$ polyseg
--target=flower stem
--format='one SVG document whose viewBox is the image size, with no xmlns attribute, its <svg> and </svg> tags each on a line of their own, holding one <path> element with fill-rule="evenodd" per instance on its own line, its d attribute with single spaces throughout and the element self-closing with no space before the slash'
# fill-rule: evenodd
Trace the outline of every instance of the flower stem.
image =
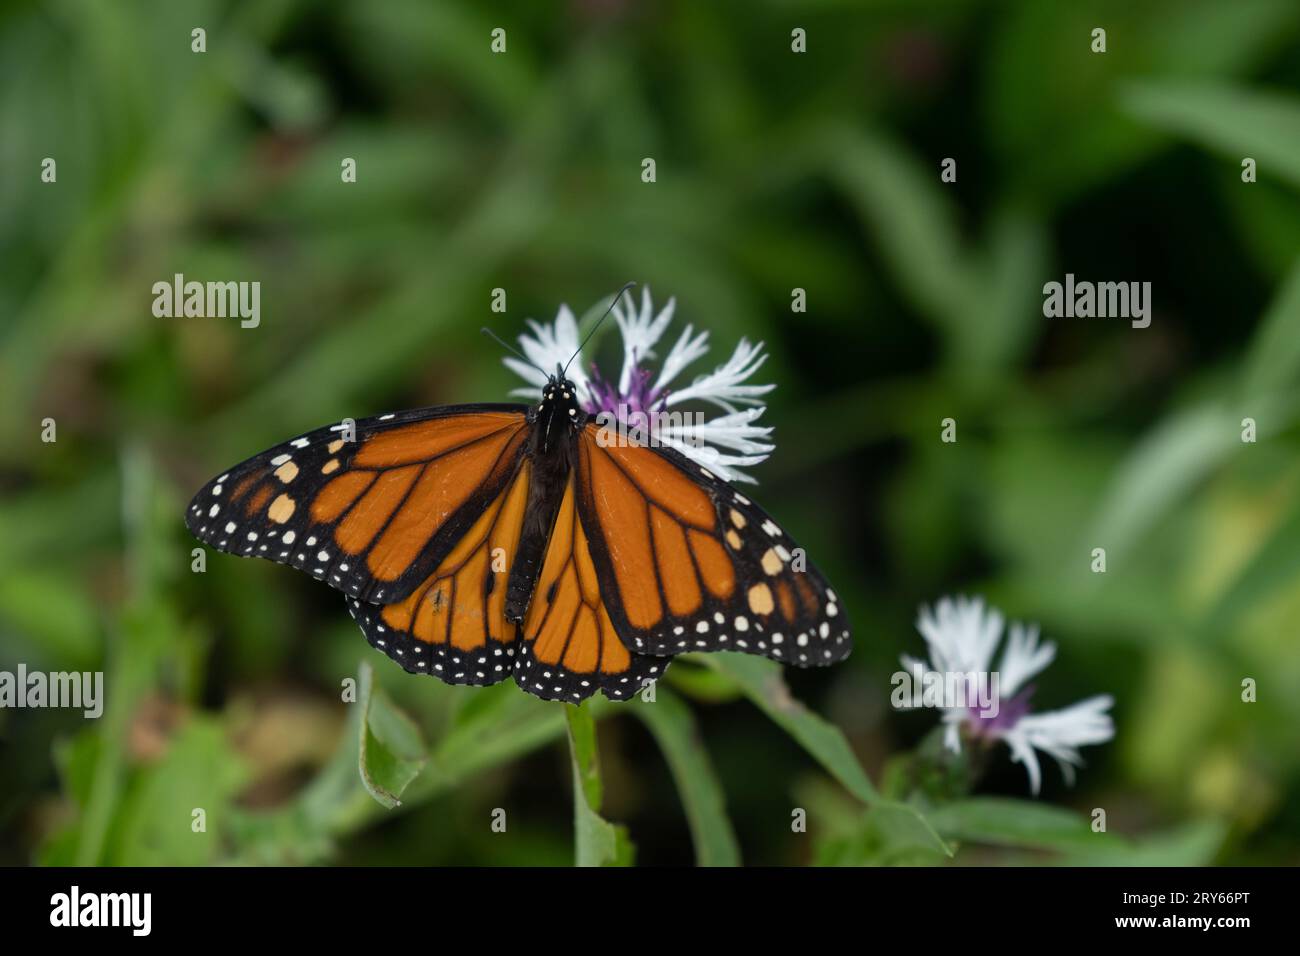
<svg viewBox="0 0 1300 956">
<path fill-rule="evenodd" d="M 591 710 L 587 705 L 565 704 L 569 743 L 574 773 L 575 801 L 584 800 L 586 805 L 592 812 L 599 813 L 603 797 L 603 786 L 600 772 L 595 723 Z"/>
<path fill-rule="evenodd" d="M 599 812 L 603 799 L 603 786 L 599 768 L 595 722 L 591 708 L 586 704 L 578 706 L 565 704 L 565 708 L 573 771 L 574 791 L 575 865 L 583 866 L 631 865 L 634 851 L 624 828 L 610 823 L 601 817 Z"/>
</svg>

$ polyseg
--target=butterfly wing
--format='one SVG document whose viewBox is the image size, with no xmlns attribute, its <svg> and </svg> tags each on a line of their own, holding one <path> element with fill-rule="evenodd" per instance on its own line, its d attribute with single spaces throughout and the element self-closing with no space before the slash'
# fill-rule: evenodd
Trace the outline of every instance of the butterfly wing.
<svg viewBox="0 0 1300 956">
<path fill-rule="evenodd" d="M 206 484 L 194 498 L 186 512 L 186 524 L 196 537 L 221 551 L 265 558 L 298 567 L 360 601 L 385 604 L 403 601 L 439 566 L 518 473 L 527 435 L 526 405 L 482 404 L 416 410 L 357 421 L 353 442 L 343 424 L 318 429 L 257 455 Z"/>
<path fill-rule="evenodd" d="M 588 537 L 576 506 L 576 478 L 571 473 L 561 501 L 532 598 L 523 623 L 523 639 L 515 666 L 515 679 L 521 688 L 544 699 L 579 702 L 599 690 L 612 699 L 625 699 L 640 691 L 646 681 L 659 678 L 669 663 L 667 659 L 630 652 L 618 635 L 605 601 L 605 592 L 592 561 Z"/>
<path fill-rule="evenodd" d="M 477 521 L 429 575 L 402 601 L 381 606 L 348 597 L 349 609 L 370 643 L 411 672 L 430 674 L 452 684 L 491 685 L 512 674 L 515 666 L 517 626 L 505 617 L 507 585 L 525 515 L 531 469 L 526 461 L 511 482 L 490 502 Z"/>
<path fill-rule="evenodd" d="M 261 453 L 208 483 L 192 501 L 185 518 L 193 534 L 222 551 L 277 560 L 304 569 L 349 595 L 349 608 L 372 644 L 411 671 L 434 674 L 451 683 L 488 684 L 513 674 L 520 686 L 542 698 L 579 701 L 600 690 L 613 699 L 626 698 L 663 673 L 669 656 L 686 651 L 740 650 L 803 666 L 833 663 L 849 655 L 850 629 L 833 591 L 783 531 L 751 501 L 673 449 L 601 444 L 595 425 L 584 427 L 522 629 L 505 618 L 506 588 L 528 503 L 527 406 L 492 404 L 416 410 L 356 422 L 354 442 L 341 424 L 320 429 Z"/>
<path fill-rule="evenodd" d="M 402 602 L 381 606 L 350 598 L 349 609 L 371 643 L 411 672 L 431 674 L 453 684 L 490 684 L 512 675 L 521 688 L 544 699 L 578 702 L 601 690 L 612 699 L 623 699 L 641 690 L 644 680 L 660 677 L 668 660 L 631 653 L 618 638 L 604 605 L 575 505 L 574 480 L 570 477 L 561 501 L 519 640 L 519 628 L 505 617 L 507 586 L 525 516 L 531 467 L 526 463 L 510 486 L 495 499 L 450 555 Z"/>
<path fill-rule="evenodd" d="M 758 505 L 673 449 L 603 441 L 595 424 L 586 425 L 580 437 L 577 471 L 577 507 L 590 544 L 591 558 L 613 626 L 630 651 L 654 655 L 670 655 L 692 651 L 744 651 L 799 666 L 830 665 L 846 658 L 851 650 L 850 626 L 834 591 L 788 535 Z"/>
</svg>

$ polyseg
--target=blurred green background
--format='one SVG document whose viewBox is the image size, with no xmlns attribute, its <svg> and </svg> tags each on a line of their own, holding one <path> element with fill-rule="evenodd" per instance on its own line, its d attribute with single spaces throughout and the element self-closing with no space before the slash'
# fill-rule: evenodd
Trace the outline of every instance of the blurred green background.
<svg viewBox="0 0 1300 956">
<path fill-rule="evenodd" d="M 835 583 L 855 624 L 856 652 L 843 667 L 786 674 L 792 692 L 830 723 L 784 709 L 765 669 L 677 664 L 657 705 L 597 708 L 606 818 L 627 825 L 640 863 L 1300 863 L 1300 7 L 1292 0 L 710 3 L 573 0 L 565 3 L 6 0 L 0 17 L 0 669 L 105 670 L 108 708 L 98 722 L 64 710 L 0 710 L 0 863 L 571 863 L 574 800 L 561 710 L 504 685 L 477 692 L 407 675 L 367 646 L 336 593 L 289 569 L 212 553 L 195 575 L 181 509 L 205 478 L 271 444 L 329 421 L 426 404 L 502 400 L 515 382 L 479 325 L 512 336 L 567 301 L 579 314 L 630 278 L 677 299 L 679 320 L 710 329 L 717 363 L 742 335 L 766 341 L 776 447 L 755 492 Z M 969 796 L 900 784 L 898 768 L 932 745 L 933 714 L 891 711 L 888 682 L 901 652 L 920 654 L 916 608 L 949 593 L 981 594 L 1059 644 L 1058 662 L 1039 679 L 1036 706 L 1051 709 L 1102 691 L 1115 695 L 1116 740 L 1092 749 L 1074 789 L 1049 765 L 1041 798 L 1029 804 L 1024 772 L 999 751 Z M 373 665 L 375 733 L 423 768 L 394 811 L 362 789 L 356 761 L 360 708 L 340 702 L 340 681 Z M 151 285 L 179 271 L 188 278 L 262 281 L 262 323 L 153 317 Z M 1081 279 L 1152 282 L 1154 321 L 1043 319 L 1041 285 L 1069 272 Z M 508 313 L 489 312 L 492 288 L 508 290 Z M 1107 809 L 1107 835 L 1086 827 L 1094 807 Z M 341 158 L 357 159 L 358 182 L 340 183 Z M 791 832 L 792 807 L 808 809 L 808 833 Z M 957 183 L 940 183 L 942 158 L 958 160 Z M 938 441 L 945 417 L 958 420 L 958 443 Z M 808 312 L 791 314 L 791 289 L 807 290 Z M 1241 158 L 1258 161 L 1258 183 L 1242 183 Z M 1107 29 L 1107 53 L 1090 52 L 1092 28 Z M 1088 570 L 1097 546 L 1108 549 L 1107 574 Z M 807 30 L 807 54 L 791 53 L 792 28 Z M 57 183 L 39 181 L 43 158 L 57 159 Z M 656 158 L 657 183 L 641 183 L 642 158 Z M 207 29 L 207 53 L 191 52 L 192 28 Z M 1258 421 L 1258 442 L 1241 442 L 1242 418 Z M 494 27 L 507 30 L 507 53 L 489 51 Z M 1240 702 L 1245 677 L 1258 681 L 1258 703 Z M 508 833 L 491 832 L 493 809 L 508 811 Z M 194 807 L 206 809 L 207 833 L 191 832 Z M 57 422 L 57 443 L 40 441 L 44 418 Z"/>
</svg>

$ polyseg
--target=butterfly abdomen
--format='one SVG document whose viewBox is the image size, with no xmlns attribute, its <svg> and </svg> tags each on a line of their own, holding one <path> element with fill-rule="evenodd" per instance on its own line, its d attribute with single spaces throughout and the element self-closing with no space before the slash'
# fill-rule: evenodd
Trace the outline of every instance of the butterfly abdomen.
<svg viewBox="0 0 1300 956">
<path fill-rule="evenodd" d="M 507 620 L 521 624 L 528 609 L 545 556 L 546 550 L 576 455 L 576 431 L 562 421 L 563 414 L 549 414 L 544 407 L 533 421 L 527 454 L 531 462 L 532 472 L 522 530 L 509 577 L 505 610 Z M 565 429 L 557 438 L 556 422 Z"/>
</svg>

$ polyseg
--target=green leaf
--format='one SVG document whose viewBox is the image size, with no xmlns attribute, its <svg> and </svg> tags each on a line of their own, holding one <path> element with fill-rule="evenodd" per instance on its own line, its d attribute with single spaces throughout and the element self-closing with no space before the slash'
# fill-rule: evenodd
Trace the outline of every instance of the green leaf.
<svg viewBox="0 0 1300 956">
<path fill-rule="evenodd" d="M 666 688 L 659 686 L 653 703 L 637 703 L 632 712 L 647 725 L 664 755 L 677 786 L 690 826 L 697 864 L 703 866 L 739 866 L 741 861 L 735 834 L 725 808 L 725 796 L 689 708 Z"/>
<path fill-rule="evenodd" d="M 1041 325 L 1041 277 L 1048 272 L 1046 252 L 1050 245 L 1043 223 L 1020 211 L 1004 209 L 997 211 L 988 231 L 988 237 L 975 255 L 977 260 L 975 300 L 963 304 L 964 315 L 958 326 L 962 331 L 963 356 L 986 373 L 1001 370 L 1023 356 Z"/>
<path fill-rule="evenodd" d="M 247 769 L 229 744 L 227 731 L 215 718 L 197 717 L 189 721 L 169 743 L 162 761 L 138 772 L 120 811 L 109 859 L 115 865 L 140 866 L 208 865 L 216 861 L 229 821 L 229 810 L 238 790 L 247 780 Z M 203 830 L 195 831 L 196 811 L 202 811 Z"/>
<path fill-rule="evenodd" d="M 383 690 L 374 685 L 373 670 L 368 662 L 362 662 L 360 669 L 358 705 L 360 709 L 358 767 L 363 785 L 375 800 L 389 809 L 401 805 L 400 797 L 407 787 L 419 774 L 426 760 L 424 747 L 418 727 L 393 705 Z"/>
<path fill-rule="evenodd" d="M 965 310 L 974 299 L 975 279 L 966 263 L 954 208 L 938 184 L 938 168 L 923 171 L 918 161 L 887 139 L 845 129 L 827 143 L 832 175 L 873 232 L 882 255 L 888 260 L 900 286 L 919 311 L 953 336 L 959 333 Z"/>
<path fill-rule="evenodd" d="M 1226 826 L 1218 820 L 1203 820 L 1179 826 L 1171 830 L 1143 837 L 1130 842 L 1122 840 L 1096 841 L 1062 856 L 1058 862 L 1070 866 L 1122 866 L 1145 867 L 1155 866 L 1198 867 L 1211 865 L 1223 844 L 1226 834 Z"/>
<path fill-rule="evenodd" d="M 988 227 L 988 235 L 977 245 L 963 241 L 957 209 L 940 181 L 938 165 L 930 168 L 889 139 L 855 130 L 840 130 L 828 138 L 826 150 L 832 175 L 871 231 L 898 284 L 913 306 L 944 334 L 955 374 L 985 381 L 1024 352 L 1040 318 L 1038 284 L 1045 268 L 1046 235 L 1042 223 L 1011 207 L 997 209 Z"/>
<path fill-rule="evenodd" d="M 1259 607 L 1280 589 L 1294 583 L 1300 575 L 1300 503 L 1276 527 L 1268 538 L 1223 591 L 1203 621 L 1203 631 L 1207 634 L 1217 633 L 1228 627 L 1241 614 L 1251 609 Z"/>
<path fill-rule="evenodd" d="M 1242 391 L 1246 401 L 1288 389 L 1294 385 L 1300 370 L 1300 259 L 1297 259 L 1280 291 L 1276 293 L 1270 307 L 1261 320 L 1253 337 L 1245 368 Z"/>
<path fill-rule="evenodd" d="M 1105 546 L 1110 559 L 1125 551 L 1178 501 L 1240 445 L 1239 420 L 1222 406 L 1205 404 L 1176 412 L 1142 440 L 1119 467 L 1090 534 L 1089 546 Z"/>
<path fill-rule="evenodd" d="M 942 862 L 955 854 L 916 806 L 898 801 L 882 799 L 864 809 L 861 803 L 824 777 L 817 777 L 801 783 L 795 796 L 800 806 L 806 808 L 809 818 L 816 820 L 816 838 L 815 859 L 819 865 L 838 866 L 893 865 L 928 865 Z"/>
<path fill-rule="evenodd" d="M 1127 83 L 1154 77 L 1209 80 L 1251 72 L 1274 56 L 1295 27 L 1297 8 L 1290 0 L 1241 0 L 1227 5 L 1217 0 L 1148 0 L 1142 3 L 1077 4 L 1030 2 L 1009 4 L 991 26 L 980 84 L 984 117 L 983 129 L 999 167 L 1016 171 L 1006 187 L 1054 206 L 1078 198 L 1147 158 L 1163 144 L 1165 137 L 1116 107 L 1116 99 Z M 1098 26 L 1108 30 L 1108 49 L 1104 55 L 1091 52 L 1091 31 Z M 1045 83 L 1030 79 L 1052 77 Z"/>
<path fill-rule="evenodd" d="M 90 665 L 102 651 L 101 638 L 93 600 L 89 594 L 79 589 L 80 582 L 74 575 L 45 569 L 19 567 L 0 575 L 0 627 L 9 626 L 30 644 L 26 652 L 29 661 L 82 668 Z"/>
<path fill-rule="evenodd" d="M 401 813 L 464 784 L 478 774 L 502 766 L 561 737 L 565 731 L 564 709 L 520 692 L 510 681 L 475 691 L 456 687 L 455 693 L 468 698 L 435 745 L 423 770 L 401 795 L 401 807 L 392 808 L 374 800 L 357 775 L 356 742 L 362 712 L 353 709 L 353 722 L 332 759 L 294 802 L 275 810 L 243 814 L 239 821 L 239 837 L 234 861 L 245 864 L 297 865 L 328 859 L 334 838 L 356 832 L 391 812 Z M 595 706 L 598 715 L 606 708 Z"/>
<path fill-rule="evenodd" d="M 736 681 L 747 697 L 792 737 L 829 772 L 860 800 L 870 803 L 877 799 L 876 791 L 841 731 L 835 726 L 808 709 L 792 696 L 783 678 L 780 665 L 772 661 L 738 653 L 718 653 L 703 656 L 700 660 Z"/>
<path fill-rule="evenodd" d="M 1300 261 L 1262 321 L 1255 337 L 1242 386 L 1239 412 L 1218 401 L 1209 401 L 1174 412 L 1140 442 L 1119 467 L 1094 524 L 1089 540 L 1106 546 L 1110 557 L 1123 552 L 1215 469 L 1241 448 L 1241 420 L 1245 413 L 1256 419 L 1259 437 L 1278 433 L 1294 421 L 1299 410 L 1288 390 L 1300 367 Z"/>
<path fill-rule="evenodd" d="M 603 797 L 603 788 L 600 775 L 595 724 L 591 709 L 586 705 L 577 706 L 565 704 L 573 772 L 575 820 L 575 863 L 579 866 L 631 866 L 634 850 L 625 827 L 613 824 L 603 818 L 599 813 Z"/>
<path fill-rule="evenodd" d="M 429 767 L 412 789 L 421 793 L 445 790 L 455 786 L 471 775 L 502 764 L 559 738 L 565 731 L 566 720 L 561 708 L 521 692 L 513 682 L 508 681 L 474 692 L 472 702 L 463 707 L 456 720 L 435 746 Z M 598 715 L 604 708 L 598 701 L 588 704 Z"/>
<path fill-rule="evenodd" d="M 1111 842 L 1117 839 L 1105 833 L 1094 833 L 1086 818 L 1070 810 L 1043 803 L 1005 798 L 971 798 L 937 806 L 928 810 L 926 815 L 931 824 L 944 836 L 953 839 L 1007 846 L 1041 849 L 1074 850 L 1093 847 L 1103 842 Z"/>
<path fill-rule="evenodd" d="M 96 728 L 54 742 L 53 759 L 64 792 L 74 805 L 72 817 L 44 838 L 37 854 L 39 864 L 45 866 L 75 866 L 81 858 L 80 849 L 83 837 L 85 811 L 95 798 L 96 774 L 105 746 L 103 739 Z"/>
<path fill-rule="evenodd" d="M 737 684 L 724 674 L 706 667 L 696 665 L 689 661 L 682 661 L 666 672 L 664 680 L 659 682 L 660 688 L 666 683 L 689 699 L 713 704 L 730 702 L 741 698 L 743 693 Z"/>
<path fill-rule="evenodd" d="M 971 798 L 929 810 L 928 819 L 948 837 L 979 843 L 1026 849 L 1059 851 L 1054 862 L 1065 865 L 1150 866 L 1203 866 L 1211 863 L 1223 841 L 1225 830 L 1222 823 L 1208 821 L 1192 824 L 1164 833 L 1133 840 L 1110 832 L 1094 832 L 1087 818 L 1067 809 L 1037 802 L 1002 798 Z"/>
<path fill-rule="evenodd" d="M 866 819 L 868 824 L 881 834 L 890 853 L 910 855 L 919 852 L 929 854 L 936 853 L 951 859 L 955 851 L 944 839 L 928 816 L 918 808 L 908 803 L 881 800 L 868 809 Z"/>
<path fill-rule="evenodd" d="M 1132 115 L 1162 129 L 1183 135 L 1230 158 L 1236 164 L 1247 156 L 1257 160 L 1259 177 L 1281 177 L 1300 187 L 1300 100 L 1295 95 L 1255 90 L 1227 84 L 1151 81 L 1130 84 L 1121 95 L 1121 102 Z"/>
</svg>

